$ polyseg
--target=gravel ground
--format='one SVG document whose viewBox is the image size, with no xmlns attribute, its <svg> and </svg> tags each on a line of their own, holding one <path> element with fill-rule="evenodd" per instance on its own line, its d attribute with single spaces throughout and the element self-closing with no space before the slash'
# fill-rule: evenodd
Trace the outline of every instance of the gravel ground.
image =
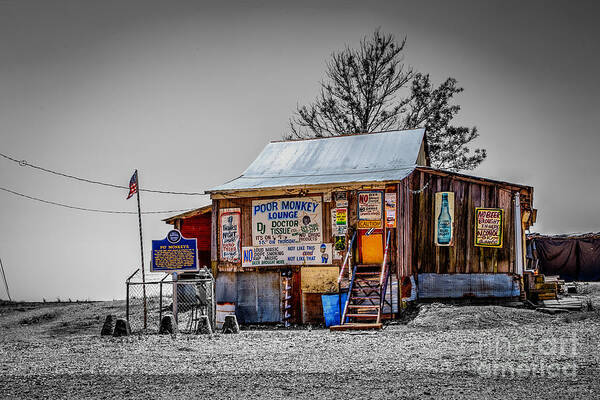
<svg viewBox="0 0 600 400">
<path fill-rule="evenodd" d="M 324 329 L 279 330 L 275 329 L 244 330 L 238 335 L 181 335 L 177 336 L 137 335 L 125 338 L 101 338 L 99 334 L 105 314 L 123 312 L 123 302 L 105 303 L 13 305 L 0 307 L 0 399 L 33 398 L 107 398 L 143 399 L 148 398 L 279 398 L 312 399 L 318 396 L 332 398 L 504 398 L 508 399 L 565 398 L 598 398 L 600 394 L 600 312 L 592 311 L 551 316 L 529 310 L 495 306 L 450 306 L 438 304 L 423 305 L 417 317 L 406 325 L 389 325 L 381 332 L 330 332 Z M 600 284 L 586 285 L 586 296 L 593 299 L 596 310 L 600 309 Z"/>
</svg>

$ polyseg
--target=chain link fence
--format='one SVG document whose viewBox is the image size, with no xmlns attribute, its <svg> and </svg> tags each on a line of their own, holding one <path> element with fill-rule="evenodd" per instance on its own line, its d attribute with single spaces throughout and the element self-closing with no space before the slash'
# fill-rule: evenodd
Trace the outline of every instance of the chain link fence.
<svg viewBox="0 0 600 400">
<path fill-rule="evenodd" d="M 202 316 L 207 316 L 213 331 L 215 330 L 215 319 L 216 309 L 214 280 L 210 272 L 205 268 L 191 278 L 181 277 L 177 280 L 173 280 L 171 275 L 148 274 L 143 283 L 139 268 L 126 281 L 126 317 L 133 332 L 158 333 L 163 315 L 171 314 L 174 316 L 178 324 L 179 331 L 183 333 L 195 333 L 200 326 Z"/>
</svg>

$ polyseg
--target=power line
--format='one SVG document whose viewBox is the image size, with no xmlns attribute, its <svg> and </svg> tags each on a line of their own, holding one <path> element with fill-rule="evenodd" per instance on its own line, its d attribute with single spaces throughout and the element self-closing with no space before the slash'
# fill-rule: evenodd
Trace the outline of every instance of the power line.
<svg viewBox="0 0 600 400">
<path fill-rule="evenodd" d="M 72 209 L 83 211 L 100 213 L 113 214 L 138 214 L 134 211 L 127 211 L 105 210 L 88 208 L 69 205 L 65 204 L 42 199 L 35 197 L 26 195 L 0 186 L 0 190 L 22 197 L 44 203 L 62 207 Z M 164 214 L 169 213 L 186 212 L 194 209 L 181 209 L 179 210 L 151 211 L 142 212 L 142 214 Z"/>
<path fill-rule="evenodd" d="M 20 166 L 25 167 L 29 167 L 46 172 L 52 174 L 76 180 L 88 183 L 121 189 L 129 189 L 129 186 L 118 185 L 110 183 L 93 180 L 72 175 L 52 170 L 39 166 L 30 163 L 25 160 L 18 160 L 12 157 L 2 153 L 0 153 L 0 157 L 1 156 L 11 161 L 16 163 Z M 140 189 L 140 191 L 147 192 L 164 194 L 183 195 L 198 196 L 202 196 L 206 195 L 205 193 L 195 192 L 182 192 L 170 191 L 147 189 Z"/>
</svg>

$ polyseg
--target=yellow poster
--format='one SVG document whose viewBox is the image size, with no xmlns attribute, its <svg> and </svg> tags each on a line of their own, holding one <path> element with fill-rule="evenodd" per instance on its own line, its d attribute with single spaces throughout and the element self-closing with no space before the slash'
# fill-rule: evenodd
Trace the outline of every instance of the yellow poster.
<svg viewBox="0 0 600 400">
<path fill-rule="evenodd" d="M 337 208 L 336 211 L 336 224 L 339 225 L 347 225 L 347 209 L 345 208 Z"/>
<path fill-rule="evenodd" d="M 502 247 L 503 241 L 502 233 L 503 221 L 503 209 L 489 208 L 476 208 L 475 219 L 475 246 L 484 247 L 493 247 L 497 248 Z"/>
<path fill-rule="evenodd" d="M 363 221 L 358 221 L 358 229 L 370 229 L 372 228 L 379 229 L 383 226 L 381 220 L 365 220 Z"/>
</svg>

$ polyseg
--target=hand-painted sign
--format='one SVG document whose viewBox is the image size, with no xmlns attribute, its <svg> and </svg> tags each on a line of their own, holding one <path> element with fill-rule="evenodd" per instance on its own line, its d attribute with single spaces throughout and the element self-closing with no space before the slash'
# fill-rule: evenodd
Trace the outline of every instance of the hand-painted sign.
<svg viewBox="0 0 600 400">
<path fill-rule="evenodd" d="M 322 243 L 322 205 L 320 197 L 302 197 L 300 198 L 293 198 L 258 200 L 252 201 L 252 242 L 254 246 L 274 246 L 301 243 Z"/>
<path fill-rule="evenodd" d="M 453 246 L 454 228 L 454 192 L 437 192 L 435 195 L 435 210 L 434 219 L 435 226 L 434 237 L 434 241 L 437 246 Z"/>
<path fill-rule="evenodd" d="M 347 192 L 336 192 L 335 195 L 335 201 L 336 207 L 348 207 L 348 205 Z"/>
<path fill-rule="evenodd" d="M 358 229 L 382 228 L 383 204 L 383 193 L 379 191 L 358 192 L 358 218 L 359 222 Z"/>
<path fill-rule="evenodd" d="M 228 208 L 220 210 L 220 240 L 221 260 L 231 262 L 239 262 L 241 258 L 241 213 L 239 208 Z"/>
<path fill-rule="evenodd" d="M 251 247 L 242 247 L 242 267 L 267 266 L 292 265 L 320 265 L 331 264 L 332 256 L 332 244 L 328 243 L 323 243 L 319 244 L 302 244 L 283 246 Z"/>
<path fill-rule="evenodd" d="M 346 234 L 348 225 L 347 220 L 347 208 L 332 208 L 331 211 L 332 233 L 333 236 L 340 236 Z"/>
<path fill-rule="evenodd" d="M 336 236 L 335 239 L 335 245 L 334 249 L 338 251 L 342 251 L 346 250 L 346 237 L 344 236 Z"/>
<path fill-rule="evenodd" d="M 396 193 L 385 193 L 385 216 L 386 228 L 396 228 L 396 207 L 397 203 L 396 198 Z"/>
<path fill-rule="evenodd" d="M 475 219 L 475 246 L 486 247 L 502 247 L 503 235 L 502 237 L 503 217 L 503 209 L 489 208 L 476 208 Z"/>
<path fill-rule="evenodd" d="M 381 221 L 379 220 L 375 220 L 377 221 L 358 221 L 358 229 L 380 229 L 382 225 Z"/>
<path fill-rule="evenodd" d="M 181 233 L 177 230 L 171 230 L 165 239 L 152 241 L 151 272 L 175 272 L 198 271 L 197 254 L 197 250 L 196 239 L 187 239 L 182 237 Z"/>
</svg>

